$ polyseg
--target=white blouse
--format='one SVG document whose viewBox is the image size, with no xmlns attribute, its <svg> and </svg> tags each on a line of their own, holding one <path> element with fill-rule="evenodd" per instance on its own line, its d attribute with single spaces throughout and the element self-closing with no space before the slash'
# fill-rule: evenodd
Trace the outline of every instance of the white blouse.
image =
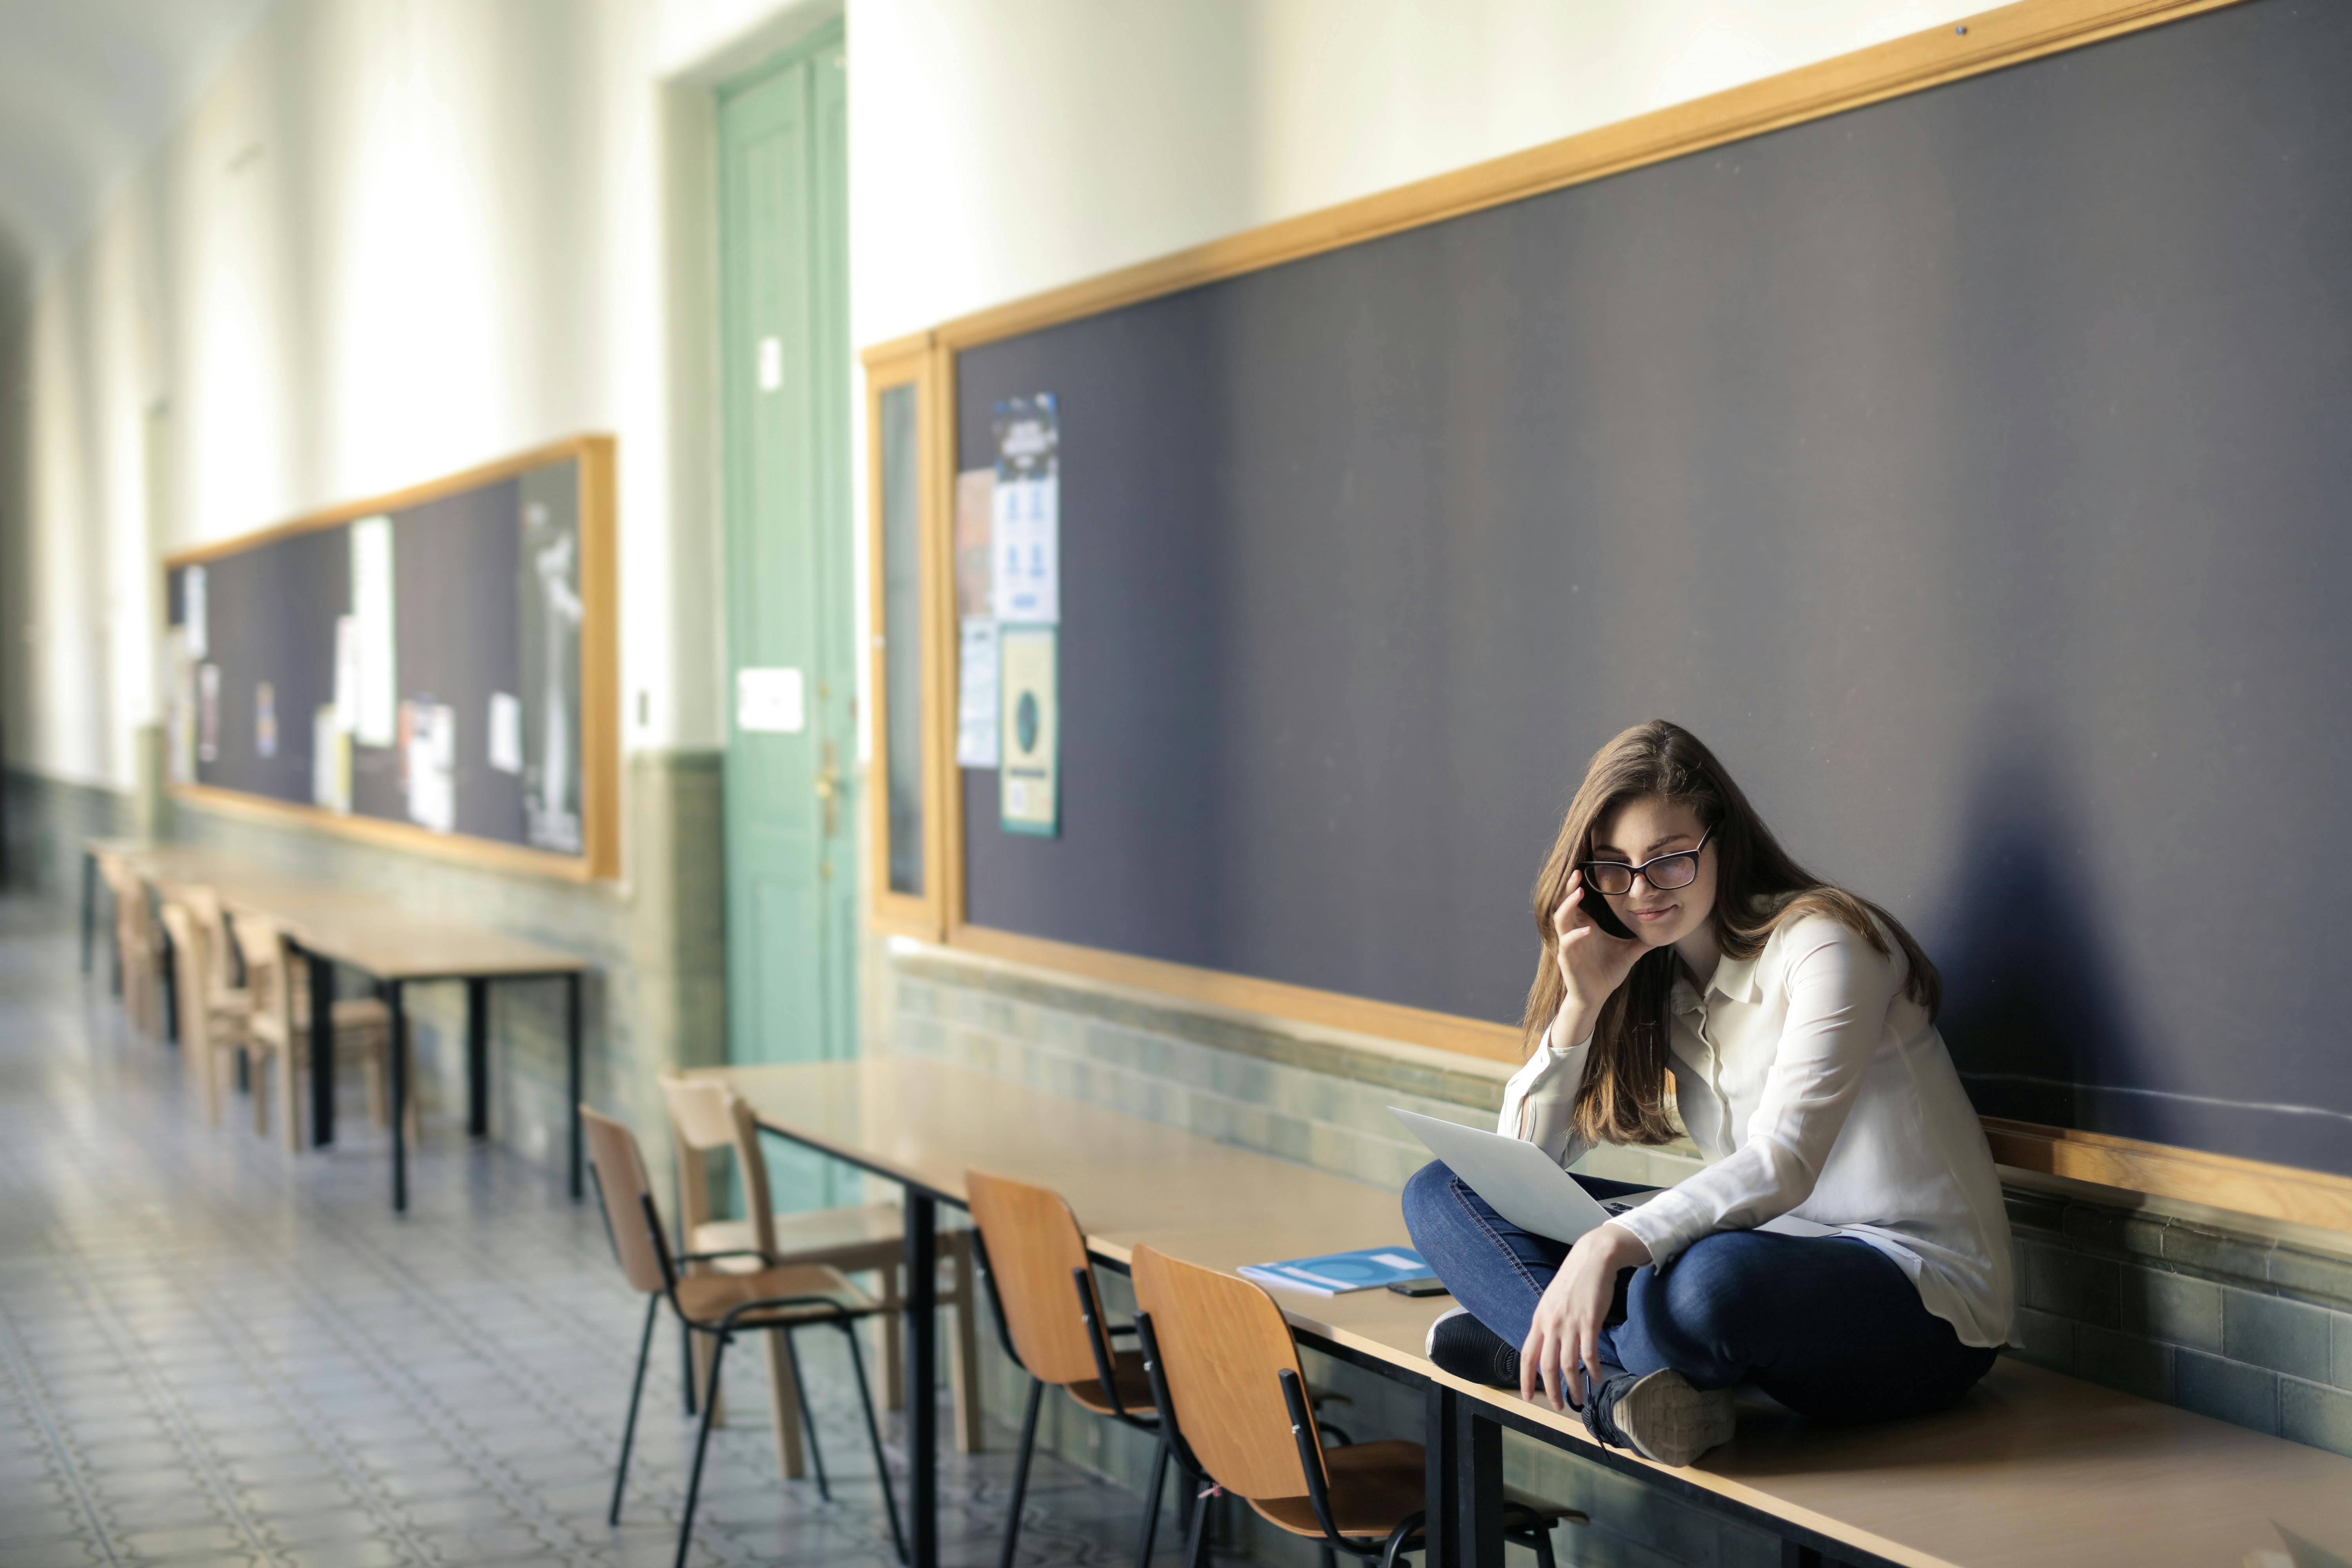
<svg viewBox="0 0 2352 1568">
<path fill-rule="evenodd" d="M 1712 1231 L 1749 1228 L 1784 1214 L 1833 1227 L 1878 1249 L 1906 1271 L 1928 1309 L 1971 1347 L 2003 1344 L 2012 1323 L 2014 1284 L 2006 1209 L 1984 1132 L 1932 1020 L 1901 991 L 1906 965 L 1899 947 L 1885 956 L 1837 920 L 1812 913 L 1778 926 L 1754 959 L 1720 961 L 1702 996 L 1682 977 L 1672 992 L 1670 1052 L 1681 1119 L 1707 1163 L 1705 1169 L 1616 1219 L 1664 1262 Z M 1570 1129 L 1591 1037 L 1572 1048 L 1541 1047 L 1507 1086 L 1498 1131 L 1538 1142 L 1565 1166 L 1589 1147 Z"/>
</svg>

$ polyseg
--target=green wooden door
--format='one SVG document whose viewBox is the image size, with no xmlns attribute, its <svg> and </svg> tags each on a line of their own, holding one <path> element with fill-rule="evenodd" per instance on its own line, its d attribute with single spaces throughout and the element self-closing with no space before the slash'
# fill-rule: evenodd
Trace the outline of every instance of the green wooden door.
<svg viewBox="0 0 2352 1568">
<path fill-rule="evenodd" d="M 848 401 L 845 100 L 842 33 L 837 25 L 719 91 L 730 736 L 725 772 L 730 1060 L 741 1065 L 853 1057 L 856 1047 L 852 770 L 855 757 Z M 790 1207 L 839 1201 L 847 1186 L 814 1159 L 777 1156 L 778 1200 Z"/>
</svg>

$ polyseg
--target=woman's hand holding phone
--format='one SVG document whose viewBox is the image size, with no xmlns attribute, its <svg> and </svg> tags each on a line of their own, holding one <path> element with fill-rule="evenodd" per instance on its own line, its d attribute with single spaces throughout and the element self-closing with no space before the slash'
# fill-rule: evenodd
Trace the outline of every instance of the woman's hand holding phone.
<svg viewBox="0 0 2352 1568">
<path fill-rule="evenodd" d="M 1566 896 L 1554 914 L 1555 957 L 1565 992 L 1559 1013 L 1555 1016 L 1551 1044 L 1559 1047 L 1571 1047 L 1588 1037 L 1602 1004 L 1622 984 L 1636 961 L 1648 950 L 1640 941 L 1618 938 L 1602 930 L 1582 906 L 1584 900 L 1602 897 L 1585 887 L 1580 871 L 1571 871 Z"/>
</svg>

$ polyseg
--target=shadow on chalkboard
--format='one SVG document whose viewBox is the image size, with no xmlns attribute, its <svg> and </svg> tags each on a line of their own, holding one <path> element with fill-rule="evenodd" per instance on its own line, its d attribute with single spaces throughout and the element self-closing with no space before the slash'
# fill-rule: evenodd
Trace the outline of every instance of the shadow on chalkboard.
<svg viewBox="0 0 2352 1568">
<path fill-rule="evenodd" d="M 2090 1091 L 2090 1086 L 2134 1085 L 2143 1075 L 2134 1068 L 2144 1048 L 2095 900 L 2088 845 L 2065 786 L 2038 751 L 2020 748 L 1990 765 L 1972 791 L 1958 885 L 1947 903 L 1954 917 L 1930 950 L 1946 979 L 1946 998 L 1938 1026 L 1980 1114 L 2128 1136 L 2149 1136 L 2145 1129 L 2113 1124 L 2116 1097 Z"/>
</svg>

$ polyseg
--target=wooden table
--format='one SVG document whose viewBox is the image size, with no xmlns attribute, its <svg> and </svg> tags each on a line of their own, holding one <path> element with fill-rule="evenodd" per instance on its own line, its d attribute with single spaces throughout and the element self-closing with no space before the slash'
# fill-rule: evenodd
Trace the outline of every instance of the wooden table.
<svg viewBox="0 0 2352 1568">
<path fill-rule="evenodd" d="M 1780 1536 L 1792 1565 L 1832 1560 L 1917 1568 L 1979 1568 L 1994 1563 L 2234 1568 L 2250 1549 L 2279 1550 L 2272 1520 L 2330 1546 L 2352 1541 L 2352 1460 L 2003 1359 L 1957 1411 L 1922 1420 L 1841 1429 L 1807 1426 L 1761 1401 L 1744 1408 L 1738 1437 L 1690 1468 L 1672 1468 L 1591 1443 L 1578 1417 L 1440 1373 L 1420 1352 L 1429 1323 L 1452 1302 L 1372 1291 L 1327 1298 L 1276 1291 L 1296 1331 L 1318 1349 L 1423 1390 L 1434 1563 L 1500 1564 L 1500 1432 L 1515 1428 Z M 903 1184 L 907 1194 L 908 1405 L 914 1564 L 932 1568 L 937 1557 L 932 1265 L 937 1204 L 964 1205 L 963 1172 L 972 1167 L 1057 1189 L 1072 1202 L 1096 1256 L 1122 1268 L 1138 1244 L 1213 1268 L 1407 1240 L 1395 1194 L 995 1078 L 922 1058 L 884 1058 L 802 1066 L 700 1069 L 734 1086 L 769 1131 Z"/>
<path fill-rule="evenodd" d="M 334 1063 L 332 1016 L 338 963 L 373 976 L 390 1010 L 393 1040 L 404 1037 L 404 986 L 416 983 L 462 980 L 467 987 L 467 1117 L 469 1135 L 488 1135 L 488 986 L 492 981 L 553 979 L 565 983 L 569 1190 L 575 1201 L 584 1193 L 584 1156 L 579 1106 L 583 1091 L 583 982 L 588 961 L 574 954 L 511 936 L 404 910 L 381 899 L 320 884 L 252 873 L 228 858 L 196 848 L 93 840 L 85 845 L 85 938 L 91 929 L 92 872 L 97 853 L 124 854 L 147 881 L 165 891 L 183 885 L 209 886 L 230 912 L 257 915 L 276 925 L 305 956 L 310 968 L 312 1139 L 315 1147 L 332 1142 L 334 1131 Z M 390 1052 L 392 1205 L 396 1213 L 406 1209 L 406 1052 Z"/>
</svg>

